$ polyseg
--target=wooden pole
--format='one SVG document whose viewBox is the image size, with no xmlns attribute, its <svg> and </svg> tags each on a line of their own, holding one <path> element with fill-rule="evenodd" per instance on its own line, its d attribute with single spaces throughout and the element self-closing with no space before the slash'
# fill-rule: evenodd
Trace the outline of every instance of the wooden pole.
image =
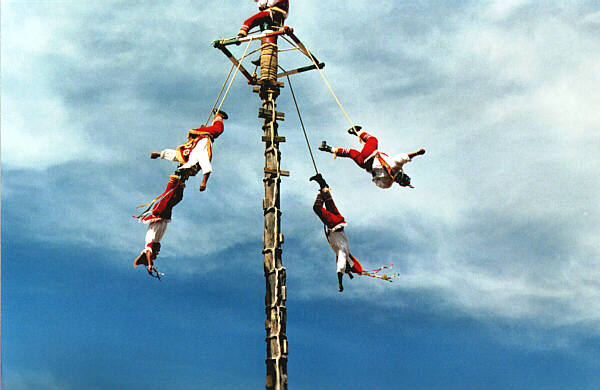
<svg viewBox="0 0 600 390">
<path fill-rule="evenodd" d="M 281 246 L 284 240 L 280 224 L 281 211 L 280 206 L 280 185 L 281 177 L 290 174 L 280 170 L 281 155 L 278 144 L 285 141 L 285 137 L 279 137 L 277 131 L 278 127 L 277 120 L 283 120 L 283 113 L 276 112 L 276 99 L 283 84 L 277 81 L 277 37 L 263 38 L 261 47 L 259 88 L 257 88 L 263 104 L 259 110 L 259 117 L 264 119 L 262 140 L 265 144 L 265 157 L 264 180 L 265 196 L 263 200 L 264 222 L 263 247 L 264 261 L 264 272 L 266 283 L 265 305 L 266 319 L 265 323 L 267 352 L 266 363 L 266 390 L 287 390 L 287 357 L 288 349 L 286 333 L 286 272 L 281 259 L 282 250 Z"/>
</svg>

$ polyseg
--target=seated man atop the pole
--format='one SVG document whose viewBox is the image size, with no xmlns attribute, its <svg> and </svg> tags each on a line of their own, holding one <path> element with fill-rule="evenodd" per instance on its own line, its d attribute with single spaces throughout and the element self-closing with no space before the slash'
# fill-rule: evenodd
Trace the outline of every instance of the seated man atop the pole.
<svg viewBox="0 0 600 390">
<path fill-rule="evenodd" d="M 289 8 L 289 0 L 253 0 L 258 3 L 258 6 L 260 11 L 246 20 L 241 27 L 238 33 L 238 37 L 246 37 L 249 31 L 254 27 L 262 25 L 263 23 L 267 23 L 271 26 L 283 27 L 283 23 L 287 16 Z"/>
<path fill-rule="evenodd" d="M 212 142 L 223 133 L 224 129 L 223 120 L 229 117 L 224 111 L 219 110 L 215 113 L 212 125 L 189 130 L 188 135 L 187 142 L 174 149 L 165 149 L 160 152 L 153 152 L 150 157 L 153 159 L 159 158 L 181 163 L 175 172 L 176 175 L 180 176 L 182 181 L 186 181 L 191 176 L 195 176 L 200 169 L 203 173 L 203 180 L 198 190 L 204 191 L 207 185 L 207 181 L 212 171 Z"/>
<path fill-rule="evenodd" d="M 354 126 L 348 130 L 349 134 L 357 136 L 364 145 L 361 151 L 348 148 L 332 148 L 324 140 L 319 150 L 331 153 L 336 157 L 344 157 L 351 158 L 360 167 L 364 169 L 372 175 L 372 181 L 379 187 L 384 189 L 389 188 L 396 182 L 401 186 L 413 188 L 410 177 L 403 172 L 403 165 L 411 161 L 414 157 L 425 154 L 425 148 L 413 153 L 402 153 L 391 158 L 386 154 L 378 150 L 378 139 L 364 131 L 360 131 L 362 126 Z"/>
<path fill-rule="evenodd" d="M 154 261 L 159 253 L 161 247 L 160 242 L 167 228 L 167 224 L 171 221 L 172 209 L 176 205 L 182 200 L 185 184 L 177 175 L 170 175 L 170 179 L 164 192 L 157 197 L 142 214 L 136 217 L 142 223 L 148 224 L 148 228 L 145 239 L 145 248 L 138 257 L 134 260 L 134 268 L 139 265 L 143 265 L 147 266 L 148 273 L 153 276 L 153 272 L 156 273 L 156 277 L 160 278 L 159 274 L 154 265 Z"/>
<path fill-rule="evenodd" d="M 334 202 L 328 186 L 320 173 L 310 178 L 310 180 L 315 181 L 320 185 L 320 189 L 313 206 L 313 210 L 321 220 L 325 226 L 325 235 L 333 250 L 336 255 L 338 286 L 339 293 L 344 290 L 342 282 L 343 274 L 348 273 L 349 278 L 353 278 L 351 272 L 363 274 L 363 269 L 361 265 L 358 261 L 350 252 L 348 239 L 344 231 L 346 224 L 345 220 L 338 210 Z"/>
</svg>

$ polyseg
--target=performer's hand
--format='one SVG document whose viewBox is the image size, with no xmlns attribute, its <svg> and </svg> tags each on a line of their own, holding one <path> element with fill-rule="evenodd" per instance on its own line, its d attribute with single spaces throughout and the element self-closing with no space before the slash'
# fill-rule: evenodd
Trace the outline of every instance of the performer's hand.
<svg viewBox="0 0 600 390">
<path fill-rule="evenodd" d="M 199 190 L 199 191 L 203 192 L 206 188 L 208 179 L 210 175 L 210 171 L 209 173 L 205 173 L 203 176 L 203 179 L 200 185 Z"/>
</svg>

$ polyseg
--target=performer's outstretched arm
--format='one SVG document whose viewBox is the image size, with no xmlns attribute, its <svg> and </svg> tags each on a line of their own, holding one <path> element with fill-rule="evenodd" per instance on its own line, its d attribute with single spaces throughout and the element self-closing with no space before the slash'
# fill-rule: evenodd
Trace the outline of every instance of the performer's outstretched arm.
<svg viewBox="0 0 600 390">
<path fill-rule="evenodd" d="M 411 158 L 411 159 L 419 155 L 421 155 L 425 154 L 425 149 L 421 148 L 419 151 L 411 153 L 408 153 L 409 158 Z"/>
<path fill-rule="evenodd" d="M 204 191 L 206 188 L 208 179 L 210 175 L 210 172 L 203 174 L 203 179 L 201 184 L 200 185 L 199 189 L 200 191 Z"/>
</svg>

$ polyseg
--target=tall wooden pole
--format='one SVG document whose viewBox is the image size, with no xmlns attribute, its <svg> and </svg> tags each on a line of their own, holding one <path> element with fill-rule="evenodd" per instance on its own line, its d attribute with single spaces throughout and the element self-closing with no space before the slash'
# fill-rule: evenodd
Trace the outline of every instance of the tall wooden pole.
<svg viewBox="0 0 600 390">
<path fill-rule="evenodd" d="M 265 305 L 266 319 L 265 323 L 267 352 L 266 363 L 266 390 L 287 390 L 287 357 L 288 349 L 286 333 L 286 272 L 281 260 L 283 237 L 280 224 L 281 211 L 280 206 L 280 186 L 281 176 L 290 174 L 280 170 L 281 154 L 279 150 L 279 143 L 285 141 L 285 137 L 279 137 L 277 131 L 278 125 L 276 120 L 283 120 L 283 113 L 276 112 L 276 99 L 283 84 L 277 82 L 277 37 L 264 39 L 261 46 L 259 88 L 255 89 L 259 94 L 263 104 L 259 110 L 259 117 L 264 119 L 262 140 L 265 144 L 265 157 L 264 180 L 265 196 L 263 200 L 264 222 L 263 247 L 264 261 L 264 272 L 266 283 Z"/>
</svg>

